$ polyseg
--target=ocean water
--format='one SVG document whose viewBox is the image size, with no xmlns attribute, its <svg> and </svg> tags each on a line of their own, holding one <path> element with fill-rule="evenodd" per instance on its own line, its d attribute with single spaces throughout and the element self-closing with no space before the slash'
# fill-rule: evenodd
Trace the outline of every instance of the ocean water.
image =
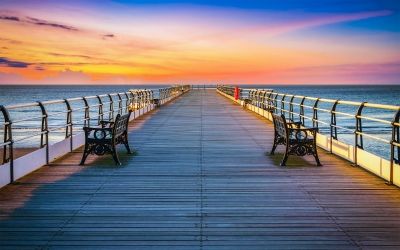
<svg viewBox="0 0 400 250">
<path fill-rule="evenodd" d="M 104 94 L 125 92 L 131 89 L 157 89 L 166 87 L 166 85 L 78 85 L 80 86 L 72 85 L 58 85 L 49 86 L 41 85 L 31 86 L 27 85 L 23 86 L 16 86 L 0 85 L 0 105 L 6 105 L 22 103 L 27 103 L 39 101 L 43 101 L 78 97 L 98 95 Z"/>
<path fill-rule="evenodd" d="M 165 85 L 98 85 L 84 85 L 80 86 L 0 86 L 0 105 L 5 105 L 59 99 L 123 92 L 133 88 L 142 89 L 156 89 L 165 87 Z M 273 89 L 277 92 L 323 98 L 396 105 L 400 105 L 400 85 L 382 86 L 288 86 L 244 85 L 243 88 Z M 13 125 L 15 143 L 15 147 L 39 147 L 40 136 L 35 136 L 31 138 L 18 141 L 28 135 L 38 133 L 41 122 L 38 118 L 41 110 L 37 109 L 22 109 L 9 112 L 14 120 L 29 119 Z M 337 125 L 344 128 L 338 128 L 338 139 L 354 146 L 355 115 L 358 107 L 349 105 L 338 105 L 337 111 L 350 114 L 350 116 L 337 115 Z M 369 120 L 363 120 L 363 131 L 369 135 L 386 140 L 391 140 L 391 125 Z M 386 143 L 364 136 L 364 149 L 389 159 L 390 146 Z M 53 115 L 49 122 L 49 127 L 64 127 L 66 114 L 59 111 L 65 110 L 65 106 L 61 105 L 48 106 L 48 112 Z M 391 122 L 396 112 L 386 110 L 366 108 L 363 111 L 363 115 L 374 118 Z M 320 111 L 318 114 L 320 133 L 330 135 L 330 113 Z M 50 144 L 62 140 L 65 136 L 65 130 L 61 129 L 50 133 Z M 82 126 L 84 114 L 83 110 L 74 112 L 73 122 L 78 131 Z M 332 105 L 328 103 L 320 103 L 318 107 L 329 111 Z M 91 109 L 90 115 L 93 119 L 97 118 L 97 109 Z M 312 109 L 306 107 L 304 115 L 312 117 Z M 76 102 L 72 107 L 78 109 L 82 107 L 82 103 Z M 0 141 L 3 141 L 3 127 L 0 126 Z M 312 121 L 306 119 L 306 125 L 311 127 Z M 314 106 L 312 101 L 304 103 L 309 106 Z M 0 114 L 0 124 L 4 123 L 3 118 Z M 299 112 L 299 108 L 295 106 L 294 112 Z M 295 114 L 295 120 L 299 119 Z"/>
</svg>

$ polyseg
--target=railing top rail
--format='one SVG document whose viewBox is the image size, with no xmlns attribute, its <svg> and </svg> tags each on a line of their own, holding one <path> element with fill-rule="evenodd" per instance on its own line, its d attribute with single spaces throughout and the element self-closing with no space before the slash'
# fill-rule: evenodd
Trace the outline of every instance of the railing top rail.
<svg viewBox="0 0 400 250">
<path fill-rule="evenodd" d="M 287 94 L 276 92 L 275 92 L 271 90 L 268 92 L 274 94 L 272 95 L 283 97 L 283 96 L 288 97 L 292 97 L 300 99 L 306 98 L 304 99 L 309 100 L 316 101 L 317 99 L 321 102 L 326 102 L 333 103 L 338 102 L 338 104 L 343 104 L 355 106 L 359 106 L 362 104 L 366 107 L 373 108 L 391 110 L 396 111 L 400 109 L 400 106 L 396 105 L 383 104 L 375 103 L 353 101 L 322 98 L 313 97 L 300 95 Z M 251 91 L 259 91 L 259 89 L 244 89 L 242 90 Z"/>
<path fill-rule="evenodd" d="M 100 97 L 100 98 L 112 96 L 118 96 L 118 94 L 123 94 L 127 93 L 128 94 L 132 92 L 132 91 L 141 92 L 150 92 L 156 90 L 160 90 L 158 89 L 136 89 L 125 92 L 106 94 L 104 94 L 88 96 L 80 97 L 76 97 L 64 99 L 58 99 L 45 101 L 41 102 L 43 105 L 48 105 L 65 103 L 66 100 L 71 102 L 72 101 L 77 101 L 85 99 L 94 99 Z M 31 103 L 21 103 L 17 104 L 5 105 L 4 107 L 9 110 L 24 108 L 28 108 L 37 107 L 39 106 L 38 102 L 33 102 Z"/>
</svg>

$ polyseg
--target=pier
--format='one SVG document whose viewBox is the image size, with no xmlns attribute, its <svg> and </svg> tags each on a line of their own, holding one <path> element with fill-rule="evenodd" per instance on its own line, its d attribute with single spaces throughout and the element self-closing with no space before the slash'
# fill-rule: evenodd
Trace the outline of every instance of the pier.
<svg viewBox="0 0 400 250">
<path fill-rule="evenodd" d="M 78 166 L 82 153 L 82 148 L 77 146 L 74 150 L 0 189 L 0 249 L 71 249 L 75 248 L 98 249 L 314 249 L 398 249 L 400 245 L 400 193 L 397 186 L 385 184 L 385 180 L 324 149 L 318 149 L 323 167 L 316 167 L 312 157 L 291 157 L 285 167 L 279 167 L 282 149 L 274 156 L 269 156 L 273 138 L 273 124 L 247 101 L 242 103 L 215 89 L 195 88 L 185 93 L 173 95 L 159 108 L 149 108 L 129 124 L 129 143 L 138 153 L 133 156 L 120 151 L 121 167 L 115 166 L 111 156 L 96 157 L 90 155 L 85 166 Z"/>
</svg>

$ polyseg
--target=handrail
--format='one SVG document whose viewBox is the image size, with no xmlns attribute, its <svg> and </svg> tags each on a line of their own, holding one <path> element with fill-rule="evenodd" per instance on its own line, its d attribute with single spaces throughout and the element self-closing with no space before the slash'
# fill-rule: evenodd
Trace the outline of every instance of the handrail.
<svg viewBox="0 0 400 250">
<path fill-rule="evenodd" d="M 148 112 L 156 96 L 162 102 L 181 93 L 188 91 L 191 87 L 188 85 L 179 85 L 158 89 L 133 89 L 125 92 L 96 95 L 38 102 L 26 103 L 7 105 L 0 105 L 0 124 L 0 131 L 4 140 L 0 142 L 0 147 L 2 147 L 0 165 L 10 163 L 10 182 L 14 181 L 13 166 L 16 146 L 21 147 L 25 141 L 31 141 L 38 137 L 41 137 L 37 143 L 39 148 L 45 148 L 46 152 L 46 163 L 49 163 L 49 147 L 52 136 L 59 135 L 60 141 L 66 139 L 70 139 L 70 148 L 71 152 L 73 148 L 72 140 L 74 135 L 82 131 L 82 126 L 89 126 L 91 121 L 97 120 L 98 124 L 105 119 L 113 120 L 116 115 L 127 113 L 131 106 L 138 110 L 146 107 Z M 37 133 L 28 133 L 15 131 L 20 128 L 33 130 Z M 64 136 L 60 136 L 63 132 Z"/>
<path fill-rule="evenodd" d="M 384 153 L 390 153 L 389 157 L 385 155 L 383 157 L 390 161 L 390 169 L 391 173 L 389 182 L 393 183 L 393 166 L 400 163 L 400 106 L 374 103 L 360 102 L 313 97 L 274 92 L 273 90 L 253 89 L 239 89 L 247 95 L 241 96 L 241 100 L 250 103 L 255 106 L 274 113 L 281 113 L 289 114 L 288 119 L 293 120 L 295 116 L 299 118 L 304 126 L 306 121 L 312 122 L 313 127 L 319 127 L 319 124 L 325 125 L 327 134 L 330 138 L 330 150 L 332 153 L 332 141 L 336 140 L 344 142 L 341 138 L 338 129 L 346 131 L 352 132 L 354 136 L 354 165 L 358 164 L 358 149 L 365 149 L 364 136 L 376 143 L 382 143 L 389 146 Z M 377 109 L 382 110 L 392 117 L 390 120 L 385 118 L 372 116 L 364 111 L 367 109 Z M 368 130 L 368 127 L 364 123 L 368 121 L 375 123 L 381 128 L 378 135 Z M 219 85 L 216 89 L 228 95 L 233 96 L 233 86 Z M 350 127 L 337 125 L 340 121 L 338 118 L 352 119 L 354 125 Z M 356 109 L 354 113 L 341 110 L 346 107 L 352 109 Z M 326 133 L 320 128 L 319 134 Z M 293 105 L 299 107 L 295 112 Z M 381 154 L 378 152 L 370 152 L 374 154 Z M 286 108 L 285 104 L 289 104 L 289 108 Z"/>
</svg>

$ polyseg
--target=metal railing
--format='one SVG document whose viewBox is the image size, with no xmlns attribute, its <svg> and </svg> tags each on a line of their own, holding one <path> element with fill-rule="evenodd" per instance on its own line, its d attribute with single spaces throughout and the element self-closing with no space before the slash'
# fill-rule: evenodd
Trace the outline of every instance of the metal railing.
<svg viewBox="0 0 400 250">
<path fill-rule="evenodd" d="M 214 89 L 216 89 L 218 85 L 212 84 L 194 84 L 196 85 L 191 85 L 191 89 L 198 90 Z"/>
<path fill-rule="evenodd" d="M 235 87 L 231 86 L 222 85 L 218 85 L 217 88 L 217 90 L 219 90 L 233 97 L 234 97 Z M 242 89 L 238 89 L 240 90 L 239 99 L 242 99 Z"/>
<path fill-rule="evenodd" d="M 343 141 L 341 137 L 352 137 L 354 148 L 354 164 L 357 165 L 358 161 L 357 149 L 362 149 L 371 152 L 371 148 L 367 147 L 365 141 L 370 140 L 370 146 L 373 144 L 382 144 L 387 146 L 382 148 L 382 150 L 372 152 L 374 154 L 379 154 L 390 161 L 390 183 L 393 183 L 393 166 L 400 163 L 400 106 L 361 102 L 320 98 L 274 92 L 273 90 L 247 89 L 242 89 L 241 99 L 257 107 L 265 110 L 271 112 L 283 114 L 288 119 L 292 121 L 301 121 L 303 126 L 310 126 L 319 128 L 319 133 L 328 135 L 330 144 L 330 150 L 332 153 L 332 142 L 335 140 L 349 143 L 349 140 Z M 218 86 L 218 89 L 226 94 L 233 96 L 233 87 L 229 86 Z"/>
<path fill-rule="evenodd" d="M 49 145 L 66 139 L 70 139 L 70 149 L 72 152 L 73 146 L 73 135 L 82 131 L 82 126 L 88 126 L 99 125 L 101 121 L 106 120 L 112 121 L 118 113 L 122 115 L 128 112 L 132 107 L 136 110 L 143 109 L 153 103 L 156 98 L 162 102 L 168 98 L 191 88 L 187 85 L 152 90 L 140 89 L 134 89 L 126 92 L 71 98 L 60 100 L 42 101 L 4 106 L 0 104 L 0 138 L 3 137 L 0 143 L 1 153 L 1 160 L 0 164 L 10 163 L 11 177 L 11 183 L 13 180 L 13 162 L 16 157 L 16 148 L 46 148 L 46 163 L 49 163 Z"/>
</svg>

